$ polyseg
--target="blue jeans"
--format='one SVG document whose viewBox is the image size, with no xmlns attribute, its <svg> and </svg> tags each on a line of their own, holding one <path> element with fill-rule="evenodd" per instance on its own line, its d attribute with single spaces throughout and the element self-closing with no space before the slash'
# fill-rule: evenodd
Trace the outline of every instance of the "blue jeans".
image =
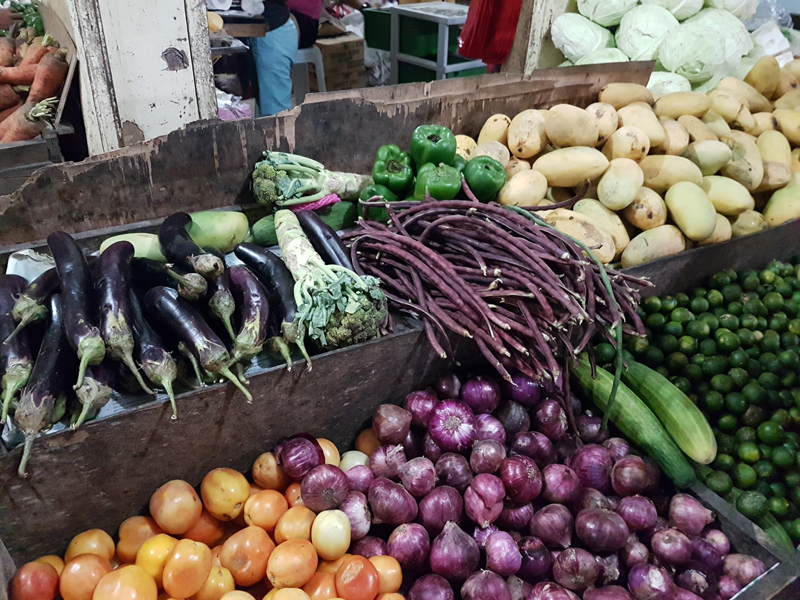
<svg viewBox="0 0 800 600">
<path fill-rule="evenodd" d="M 298 49 L 298 36 L 297 29 L 293 21 L 289 20 L 286 24 L 274 30 L 270 31 L 263 37 L 248 39 L 249 46 L 255 60 L 259 87 L 259 116 L 268 116 L 292 108 L 291 96 L 292 86 L 291 74 L 294 58 Z"/>
</svg>

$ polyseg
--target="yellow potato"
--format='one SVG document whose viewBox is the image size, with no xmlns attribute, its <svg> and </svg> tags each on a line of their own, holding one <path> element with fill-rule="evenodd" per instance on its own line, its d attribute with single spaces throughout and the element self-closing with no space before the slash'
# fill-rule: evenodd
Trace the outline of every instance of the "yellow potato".
<svg viewBox="0 0 800 600">
<path fill-rule="evenodd" d="M 762 214 L 754 210 L 746 210 L 739 215 L 732 222 L 732 237 L 734 238 L 759 232 L 766 228 L 766 222 Z"/>
<path fill-rule="evenodd" d="M 478 146 L 494 141 L 506 145 L 507 143 L 508 130 L 511 120 L 508 116 L 501 114 L 497 114 L 490 117 L 486 122 L 480 132 L 477 142 Z"/>
<path fill-rule="evenodd" d="M 535 156 L 547 145 L 547 140 L 544 117 L 537 110 L 526 110 L 515 116 L 508 128 L 508 147 L 514 157 L 526 159 Z"/>
<path fill-rule="evenodd" d="M 475 148 L 470 155 L 470 159 L 479 156 L 488 156 L 496 160 L 502 164 L 504 168 L 507 166 L 510 160 L 510 153 L 507 147 L 501 143 L 496 141 L 491 141 L 480 145 Z"/>
<path fill-rule="evenodd" d="M 755 64 L 744 78 L 744 82 L 752 86 L 767 98 L 772 98 L 777 87 L 780 82 L 780 66 L 776 59 L 771 55 L 767 55 L 760 58 Z"/>
<path fill-rule="evenodd" d="M 782 68 L 780 71 L 780 81 L 774 93 L 774 97 L 778 98 L 793 90 L 800 88 L 800 83 L 794 75 L 787 68 Z"/>
<path fill-rule="evenodd" d="M 800 146 L 800 112 L 787 109 L 776 109 L 772 114 L 778 125 L 777 129 L 783 133 L 790 143 L 796 146 Z"/>
<path fill-rule="evenodd" d="M 650 105 L 654 104 L 654 98 L 652 92 L 642 85 L 629 83 L 610 83 L 603 88 L 599 94 L 599 101 L 611 105 L 617 110 L 634 102 L 644 102 Z"/>
<path fill-rule="evenodd" d="M 689 134 L 692 141 L 696 141 L 713 140 L 718 141 L 719 137 L 714 133 L 708 125 L 698 118 L 691 115 L 684 115 L 677 119 L 679 123 L 685 127 Z"/>
<path fill-rule="evenodd" d="M 800 172 L 800 148 L 796 148 L 792 150 L 792 159 L 790 168 L 793 174 L 799 172 Z"/>
<path fill-rule="evenodd" d="M 551 108 L 545 118 L 545 129 L 548 140 L 557 148 L 584 146 L 595 147 L 599 136 L 599 123 L 590 113 L 581 108 L 567 104 L 560 104 Z"/>
<path fill-rule="evenodd" d="M 507 180 L 509 180 L 516 174 L 522 171 L 530 170 L 531 166 L 530 162 L 514 157 L 512 157 L 509 162 L 505 169 L 506 173 Z"/>
<path fill-rule="evenodd" d="M 791 220 L 800 218 L 800 174 L 794 174 L 789 184 L 784 188 L 774 192 L 764 209 L 763 214 L 765 221 L 768 226 L 776 226 Z"/>
<path fill-rule="evenodd" d="M 698 92 L 685 91 L 666 94 L 657 99 L 653 107 L 655 114 L 660 117 L 668 117 L 672 119 L 676 119 L 684 115 L 692 115 L 701 119 L 710 108 L 711 104 L 710 99 L 705 94 Z"/>
<path fill-rule="evenodd" d="M 648 106 L 640 104 L 635 104 L 622 107 L 618 112 L 620 125 L 637 127 L 645 132 L 650 141 L 650 146 L 655 147 L 659 146 L 664 142 L 666 135 L 664 129 L 653 110 Z"/>
<path fill-rule="evenodd" d="M 498 194 L 498 201 L 501 205 L 512 206 L 538 206 L 544 198 L 548 190 L 548 183 L 544 175 L 537 171 L 529 169 L 518 172 L 508 180 Z"/>
<path fill-rule="evenodd" d="M 721 140 L 730 147 L 733 155 L 731 160 L 720 169 L 720 174 L 735 180 L 742 184 L 750 191 L 756 190 L 761 183 L 764 173 L 764 168 L 760 153 L 754 137 L 742 132 L 733 130 L 729 136 L 724 136 Z"/>
<path fill-rule="evenodd" d="M 644 181 L 644 174 L 639 164 L 630 159 L 624 158 L 611 160 L 608 168 L 599 181 L 597 189 L 598 199 L 601 204 L 611 210 L 622 210 L 632 203 Z"/>
<path fill-rule="evenodd" d="M 793 110 L 800 105 L 800 88 L 789 92 L 780 98 L 776 99 L 773 103 L 774 110 L 783 109 Z"/>
<path fill-rule="evenodd" d="M 764 175 L 757 191 L 775 190 L 783 187 L 791 181 L 791 173 L 792 153 L 790 145 L 786 137 L 778 131 L 767 131 L 758 136 L 757 143 L 760 152 L 764 170 Z"/>
<path fill-rule="evenodd" d="M 727 122 L 715 111 L 710 109 L 702 118 L 703 123 L 707 126 L 710 131 L 714 133 L 717 137 L 729 134 L 731 129 Z M 705 141 L 704 139 L 699 141 Z"/>
<path fill-rule="evenodd" d="M 698 167 L 688 159 L 682 157 L 667 155 L 652 155 L 646 157 L 639 163 L 644 175 L 644 185 L 660 193 L 664 192 L 678 182 L 687 181 L 701 186 L 703 176 Z"/>
<path fill-rule="evenodd" d="M 732 233 L 732 227 L 730 221 L 722 215 L 716 213 L 716 225 L 713 234 L 705 239 L 697 242 L 697 246 L 705 246 L 722 242 L 731 239 Z"/>
<path fill-rule="evenodd" d="M 683 155 L 697 165 L 704 176 L 712 175 L 718 172 L 720 168 L 732 159 L 732 152 L 730 148 L 727 144 L 717 141 L 707 140 L 690 144 Z"/>
<path fill-rule="evenodd" d="M 621 258 L 623 268 L 631 268 L 661 258 L 673 255 L 683 251 L 686 246 L 685 238 L 679 229 L 672 225 L 663 225 L 643 232 L 632 238 Z"/>
<path fill-rule="evenodd" d="M 546 221 L 555 228 L 577 239 L 590 248 L 593 255 L 603 263 L 610 263 L 614 258 L 616 251 L 612 236 L 584 215 L 571 210 L 560 208 L 552 211 L 546 217 Z"/>
<path fill-rule="evenodd" d="M 477 146 L 476 141 L 471 137 L 464 135 L 456 135 L 457 147 L 456 153 L 468 161 L 471 153 Z"/>
<path fill-rule="evenodd" d="M 533 163 L 533 169 L 543 174 L 546 178 L 550 186 L 561 187 L 573 187 L 582 183 L 586 180 L 592 180 L 600 176 L 608 168 L 609 161 L 603 154 L 594 148 L 580 147 L 572 147 L 555 150 L 540 157 Z"/>
<path fill-rule="evenodd" d="M 632 204 L 623 210 L 623 214 L 629 223 L 639 229 L 648 230 L 664 225 L 667 219 L 667 210 L 666 205 L 660 195 L 649 188 L 642 187 L 637 194 Z"/>
<path fill-rule="evenodd" d="M 702 185 L 704 191 L 717 212 L 726 216 L 736 216 L 746 211 L 754 209 L 754 200 L 749 191 L 740 183 L 727 177 L 713 175 L 704 177 Z"/>
<path fill-rule="evenodd" d="M 778 130 L 779 128 L 778 122 L 772 112 L 761 112 L 753 114 L 754 122 L 755 124 L 753 129 L 747 132 L 754 136 L 758 136 L 765 131 Z"/>
<path fill-rule="evenodd" d="M 597 120 L 598 126 L 598 139 L 594 146 L 600 146 L 605 143 L 608 139 L 619 127 L 619 118 L 616 110 L 612 105 L 601 102 L 597 102 L 587 107 L 586 110 L 591 116 Z"/>
<path fill-rule="evenodd" d="M 733 127 L 745 130 L 752 129 L 755 125 L 751 112 L 745 104 L 738 98 L 732 94 L 719 90 L 715 90 L 708 93 L 711 103 L 711 108 L 727 123 Z"/>
<path fill-rule="evenodd" d="M 609 161 L 618 158 L 628 158 L 637 162 L 643 159 L 648 153 L 651 147 L 649 138 L 644 131 L 636 127 L 630 126 L 626 127 L 621 127 L 615 132 L 611 136 L 603 147 L 603 153 Z"/>
<path fill-rule="evenodd" d="M 767 112 L 772 110 L 771 101 L 752 86 L 734 77 L 728 77 L 721 80 L 718 84 L 716 89 L 731 93 L 741 100 L 744 105 L 753 113 L 760 112 Z"/>
<path fill-rule="evenodd" d="M 659 153 L 674 155 L 682 155 L 688 146 L 690 141 L 689 133 L 678 121 L 667 117 L 660 117 L 660 121 L 665 131 L 666 137 L 664 142 L 658 148 L 654 149 Z"/>
<path fill-rule="evenodd" d="M 665 196 L 665 201 L 670 217 L 687 238 L 694 241 L 704 240 L 713 234 L 716 224 L 716 212 L 713 205 L 707 197 L 702 187 L 690 182 L 679 182 L 670 187 Z"/>
<path fill-rule="evenodd" d="M 573 207 L 573 211 L 580 213 L 591 219 L 592 222 L 611 235 L 615 245 L 616 251 L 615 259 L 618 259 L 622 252 L 627 246 L 630 240 L 629 235 L 620 217 L 614 212 L 606 207 L 597 200 L 585 198 L 577 202 Z"/>
</svg>

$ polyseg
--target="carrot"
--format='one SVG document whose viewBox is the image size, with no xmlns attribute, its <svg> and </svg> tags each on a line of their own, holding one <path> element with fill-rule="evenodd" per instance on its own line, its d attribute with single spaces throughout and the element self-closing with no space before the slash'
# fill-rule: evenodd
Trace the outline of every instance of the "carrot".
<svg viewBox="0 0 800 600">
<path fill-rule="evenodd" d="M 57 102 L 57 98 L 50 98 L 37 104 L 29 102 L 23 105 L 8 118 L 0 124 L 0 143 L 9 143 L 33 139 L 43 131 L 48 119 L 52 117 L 52 111 Z"/>
<path fill-rule="evenodd" d="M 28 64 L 30 65 L 11 67 L 0 67 L 0 83 L 5 83 L 15 85 L 31 85 L 33 81 L 38 65 L 36 64 Z"/>
<path fill-rule="evenodd" d="M 46 98 L 57 95 L 63 84 L 66 77 L 69 66 L 66 60 L 66 50 L 63 49 L 53 54 L 46 54 L 36 66 L 36 71 L 27 100 L 29 102 L 38 102 Z M 2 72 L 0 72 L 0 78 L 2 78 Z"/>
<path fill-rule="evenodd" d="M 39 63 L 48 52 L 54 40 L 49 34 L 46 34 L 42 37 L 38 37 L 31 43 L 26 51 L 24 56 L 18 66 L 24 66 L 30 64 L 34 64 Z"/>
<path fill-rule="evenodd" d="M 0 37 L 0 67 L 9 67 L 14 65 L 16 48 L 14 40 L 8 37 Z"/>
<path fill-rule="evenodd" d="M 3 122 L 15 112 L 23 103 L 19 98 L 16 104 L 4 110 L 0 111 L 0 138 L 3 134 L 2 132 Z"/>
<path fill-rule="evenodd" d="M 19 103 L 20 98 L 10 85 L 6 84 L 0 84 L 0 111 L 6 109 Z"/>
</svg>

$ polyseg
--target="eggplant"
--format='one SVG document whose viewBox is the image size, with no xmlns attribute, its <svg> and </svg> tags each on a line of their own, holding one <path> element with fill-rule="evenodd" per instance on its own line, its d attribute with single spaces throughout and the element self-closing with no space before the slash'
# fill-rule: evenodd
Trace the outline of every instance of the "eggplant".
<svg viewBox="0 0 800 600">
<path fill-rule="evenodd" d="M 231 358 L 224 344 L 203 319 L 199 312 L 190 304 L 179 296 L 176 290 L 161 286 L 150 289 L 145 296 L 145 312 L 185 345 L 201 366 L 212 374 L 221 374 L 232 382 L 240 389 L 250 403 L 253 397 L 230 370 Z"/>
<path fill-rule="evenodd" d="M 33 441 L 40 431 L 50 427 L 64 416 L 66 408 L 66 400 L 72 391 L 71 384 L 75 377 L 77 362 L 66 331 L 61 299 L 59 295 L 52 295 L 50 302 L 50 320 L 28 382 L 23 392 L 15 414 L 15 419 L 25 438 L 23 454 L 18 472 L 21 476 L 26 477 L 26 466 L 30 457 Z"/>
<path fill-rule="evenodd" d="M 140 298 L 135 292 L 131 290 L 131 318 L 136 344 L 136 354 L 138 361 L 149 380 L 164 389 L 169 397 L 173 412 L 173 419 L 177 419 L 177 410 L 173 384 L 178 375 L 177 365 L 161 338 L 145 319 L 142 309 Z"/>
<path fill-rule="evenodd" d="M 2 385 L 2 411 L 0 415 L 0 423 L 4 423 L 7 419 L 11 402 L 16 393 L 24 387 L 30 376 L 34 360 L 32 342 L 29 329 L 24 329 L 16 335 L 12 335 L 16 325 L 13 315 L 13 311 L 17 297 L 27 288 L 27 281 L 22 277 L 15 275 L 0 276 L 0 338 L 7 340 L 0 345 L 0 366 L 3 370 Z"/>
<path fill-rule="evenodd" d="M 49 298 L 58 291 L 60 285 L 57 271 L 54 267 L 42 273 L 21 292 L 16 299 L 12 314 L 17 326 L 5 339 L 6 343 L 18 335 L 20 331 L 32 323 L 43 320 L 47 317 Z"/>
<path fill-rule="evenodd" d="M 235 338 L 233 353 L 233 361 L 249 360 L 260 353 L 267 338 L 270 308 L 268 292 L 253 272 L 245 266 L 233 266 L 228 269 L 230 277 L 231 287 L 236 303 L 240 307 L 241 323 L 239 331 Z"/>
<path fill-rule="evenodd" d="M 114 388 L 119 386 L 120 376 L 117 363 L 107 359 L 97 365 L 93 365 L 88 367 L 83 383 L 75 392 L 78 402 L 77 409 L 73 415 L 71 429 L 74 430 L 80 427 L 86 419 L 92 419 L 96 417 L 98 411 L 108 403 L 114 393 Z M 116 242 L 120 243 L 130 243 L 128 242 Z"/>
<path fill-rule="evenodd" d="M 208 307 L 212 315 L 221 321 L 225 329 L 231 340 L 235 340 L 236 336 L 234 332 L 231 320 L 235 311 L 236 305 L 230 287 L 230 280 L 227 267 L 224 272 L 212 282 L 211 287 L 212 291 L 208 301 Z M 218 250 L 211 248 L 205 248 L 206 252 L 213 254 L 224 261 L 224 257 Z"/>
<path fill-rule="evenodd" d="M 160 227 L 158 235 L 162 252 L 169 262 L 174 263 L 184 268 L 195 271 L 207 279 L 214 280 L 223 274 L 225 270 L 225 263 L 216 255 L 203 250 L 190 238 L 188 230 L 192 223 L 190 215 L 184 212 L 177 212 L 166 219 Z"/>
<path fill-rule="evenodd" d="M 207 282 L 203 276 L 193 271 L 187 272 L 173 265 L 146 258 L 139 258 L 133 257 L 131 264 L 131 271 L 134 282 L 146 289 L 158 286 L 174 287 L 182 297 L 192 301 L 196 301 L 205 296 L 207 289 Z"/>
<path fill-rule="evenodd" d="M 131 371 L 140 387 L 148 394 L 155 394 L 146 384 L 133 358 L 134 340 L 131 321 L 130 288 L 131 261 L 134 254 L 134 247 L 129 241 L 119 241 L 106 248 L 99 258 L 95 284 L 98 305 L 100 312 L 100 327 L 102 336 L 107 346 L 109 357 L 120 361 Z"/>
<path fill-rule="evenodd" d="M 345 247 L 340 237 L 335 230 L 322 220 L 316 212 L 309 210 L 303 210 L 295 213 L 303 231 L 315 250 L 322 258 L 326 264 L 331 264 L 353 270 L 353 266 L 349 252 Z"/>
</svg>

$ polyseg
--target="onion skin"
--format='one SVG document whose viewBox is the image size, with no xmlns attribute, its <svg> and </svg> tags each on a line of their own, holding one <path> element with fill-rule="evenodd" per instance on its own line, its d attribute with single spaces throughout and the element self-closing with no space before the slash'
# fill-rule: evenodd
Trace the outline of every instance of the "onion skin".
<svg viewBox="0 0 800 600">
<path fill-rule="evenodd" d="M 480 549 L 484 549 L 485 544 L 489 537 L 494 533 L 500 531 L 498 527 L 494 525 L 490 525 L 490 526 L 486 528 L 482 528 L 476 525 L 473 534 L 473 538 L 476 542 Z"/>
<path fill-rule="evenodd" d="M 487 474 L 480 474 L 473 479 L 464 494 L 464 506 L 467 516 L 477 524 L 485 528 L 494 522 L 503 510 L 503 499 L 507 493 L 501 479 L 493 475 Z"/>
<path fill-rule="evenodd" d="M 522 556 L 514 539 L 507 532 L 499 531 L 490 535 L 486 541 L 484 549 L 486 554 L 487 568 L 501 576 L 506 577 L 516 574 L 520 569 L 522 561 Z"/>
<path fill-rule="evenodd" d="M 766 571 L 766 567 L 763 562 L 755 558 L 740 554 L 729 554 L 723 558 L 723 571 L 724 575 L 734 578 L 744 588 Z"/>
<path fill-rule="evenodd" d="M 389 537 L 387 545 L 388 554 L 397 560 L 404 572 L 409 571 L 421 571 L 427 566 L 430 549 L 430 537 L 424 527 L 415 523 L 410 523 L 398 526 Z"/>
<path fill-rule="evenodd" d="M 709 542 L 717 551 L 720 556 L 724 556 L 730 553 L 730 543 L 728 538 L 722 531 L 715 529 L 707 529 L 702 534 L 702 538 Z"/>
<path fill-rule="evenodd" d="M 627 441 L 621 438 L 614 437 L 606 440 L 602 443 L 603 447 L 607 449 L 613 461 L 615 462 L 629 455 L 630 451 L 630 447 Z"/>
<path fill-rule="evenodd" d="M 370 486 L 374 480 L 374 475 L 371 469 L 365 465 L 356 465 L 348 470 L 345 474 L 346 474 L 351 491 L 357 491 L 367 495 Z"/>
<path fill-rule="evenodd" d="M 341 504 L 339 508 L 349 519 L 351 531 L 351 541 L 357 541 L 362 539 L 369 533 L 372 517 L 367 498 L 363 493 L 356 491 L 350 491 Z"/>
<path fill-rule="evenodd" d="M 542 472 L 544 484 L 542 495 L 548 502 L 563 504 L 568 504 L 574 501 L 578 496 L 581 486 L 580 481 L 574 471 L 565 465 L 555 463 L 545 467 Z"/>
<path fill-rule="evenodd" d="M 451 581 L 463 581 L 476 571 L 480 560 L 480 551 L 474 539 L 463 531 L 456 523 L 448 522 L 441 533 L 435 538 L 431 546 L 430 557 L 430 567 L 434 574 L 440 575 Z"/>
<path fill-rule="evenodd" d="M 439 575 L 425 575 L 416 581 L 412 586 L 408 594 L 408 600 L 454 600 L 454 594 L 449 582 Z"/>
<path fill-rule="evenodd" d="M 407 461 L 407 459 L 402 445 L 398 445 L 392 446 L 384 445 L 379 447 L 370 455 L 368 464 L 373 473 L 376 478 L 384 477 L 395 481 L 399 481 L 399 473 L 400 469 Z"/>
<path fill-rule="evenodd" d="M 534 417 L 535 426 L 536 430 L 545 435 L 553 442 L 557 442 L 566 433 L 568 426 L 566 413 L 556 401 L 552 400 L 546 400 L 539 405 Z"/>
<path fill-rule="evenodd" d="M 533 586 L 531 584 L 517 576 L 509 576 L 506 581 L 511 592 L 512 600 L 526 600 Z"/>
<path fill-rule="evenodd" d="M 634 455 L 628 455 L 616 461 L 613 466 L 610 478 L 612 487 L 617 494 L 624 497 L 640 494 L 649 488 L 649 480 L 646 463 L 642 458 Z"/>
<path fill-rule="evenodd" d="M 349 491 L 349 482 L 347 476 L 339 467 L 323 464 L 312 469 L 303 479 L 301 485 L 301 494 L 305 506 L 317 513 L 338 508 L 346 497 Z"/>
<path fill-rule="evenodd" d="M 631 568 L 638 564 L 643 564 L 648 562 L 650 556 L 650 552 L 646 545 L 637 541 L 633 543 L 626 543 L 626 545 L 621 552 L 621 557 L 624 564 L 629 568 Z"/>
<path fill-rule="evenodd" d="M 587 588 L 593 586 L 600 574 L 600 567 L 592 554 L 580 548 L 568 548 L 559 554 L 553 563 L 553 576 L 556 582 L 563 587 L 576 592 L 581 592 Z"/>
<path fill-rule="evenodd" d="M 527 411 L 520 405 L 515 402 L 509 401 L 505 401 L 495 413 L 498 420 L 502 423 L 508 437 L 512 437 L 521 432 L 526 432 L 530 429 L 531 419 Z"/>
<path fill-rule="evenodd" d="M 597 490 L 592 488 L 584 488 L 580 490 L 579 497 L 577 501 L 579 509 L 574 512 L 579 512 L 584 509 L 591 508 L 611 509 L 611 504 L 606 496 Z"/>
<path fill-rule="evenodd" d="M 721 600 L 729 600 L 741 591 L 742 587 L 735 578 L 728 576 L 722 576 L 718 582 L 718 590 Z"/>
<path fill-rule="evenodd" d="M 435 486 L 436 480 L 436 476 L 434 464 L 428 459 L 423 457 L 419 457 L 411 460 L 400 467 L 399 472 L 400 479 L 404 487 L 417 499 L 422 498 L 432 491 Z"/>
<path fill-rule="evenodd" d="M 579 597 L 573 592 L 555 583 L 549 582 L 540 582 L 533 586 L 527 600 L 579 600 Z"/>
<path fill-rule="evenodd" d="M 633 600 L 633 599 L 629 592 L 623 588 L 618 586 L 605 586 L 605 587 L 586 590 L 583 595 L 583 600 Z"/>
<path fill-rule="evenodd" d="M 610 492 L 611 487 L 610 475 L 613 464 L 610 456 L 607 450 L 601 446 L 594 444 L 587 444 L 573 454 L 569 462 L 569 466 L 576 474 L 582 486 L 596 489 L 604 493 Z"/>
<path fill-rule="evenodd" d="M 434 442 L 429 433 L 426 432 L 423 441 L 423 455 L 436 464 L 439 459 L 445 452 Z"/>
<path fill-rule="evenodd" d="M 654 533 L 650 543 L 653 554 L 665 564 L 673 567 L 682 565 L 688 562 L 692 557 L 692 544 L 688 537 L 677 529 L 672 528 L 668 528 Z"/>
<path fill-rule="evenodd" d="M 635 600 L 673 600 L 675 587 L 667 571 L 662 568 L 647 564 L 641 564 L 633 567 L 628 574 L 628 588 Z"/>
<path fill-rule="evenodd" d="M 391 404 L 381 404 L 374 413 L 372 424 L 373 429 L 378 439 L 385 445 L 395 445 L 402 444 L 408 433 L 412 422 L 412 414 L 408 411 L 398 406 Z"/>
<path fill-rule="evenodd" d="M 379 524 L 400 525 L 413 521 L 417 515 L 418 510 L 417 503 L 408 491 L 400 485 L 392 482 L 385 478 L 377 478 L 370 487 L 368 498 L 373 515 L 373 524 Z"/>
<path fill-rule="evenodd" d="M 412 416 L 412 424 L 417 427 L 426 428 L 433 408 L 441 401 L 433 390 L 424 390 L 410 393 L 406 398 L 404 403 L 404 407 Z"/>
<path fill-rule="evenodd" d="M 692 556 L 692 560 L 701 563 L 704 567 L 712 572 L 720 572 L 722 564 L 722 557 L 711 543 L 701 538 L 691 538 Z"/>
<path fill-rule="evenodd" d="M 374 556 L 383 556 L 388 555 L 388 549 L 385 541 L 375 536 L 366 536 L 351 545 L 349 553 L 361 556 L 368 559 Z"/>
<path fill-rule="evenodd" d="M 442 376 L 434 383 L 433 388 L 440 400 L 444 400 L 455 399 L 459 397 L 461 387 L 463 383 L 460 377 L 453 373 L 449 373 Z"/>
<path fill-rule="evenodd" d="M 446 453 L 441 456 L 439 460 L 435 463 L 437 479 L 440 484 L 450 486 L 456 489 L 458 492 L 463 493 L 469 485 L 473 478 L 473 474 L 466 458 L 460 454 L 450 453 Z"/>
<path fill-rule="evenodd" d="M 705 575 L 699 571 L 693 570 L 686 570 L 681 573 L 677 574 L 674 581 L 677 586 L 689 591 L 699 596 L 705 596 L 710 586 Z"/>
<path fill-rule="evenodd" d="M 496 410 L 500 402 L 500 388 L 496 382 L 482 377 L 470 378 L 462 385 L 459 396 L 461 402 L 469 407 L 475 415 L 492 413 Z"/>
<path fill-rule="evenodd" d="M 432 409 L 428 425 L 428 432 L 435 443 L 446 452 L 463 452 L 470 449 L 475 439 L 475 416 L 469 407 L 462 403 L 453 401 L 442 401 Z"/>
<path fill-rule="evenodd" d="M 484 440 L 476 442 L 471 451 L 469 464 L 472 471 L 476 474 L 487 473 L 491 474 L 497 472 L 506 457 L 505 447 L 499 442 L 492 440 Z"/>
<path fill-rule="evenodd" d="M 548 548 L 558 548 L 565 549 L 571 545 L 573 522 L 573 517 L 567 508 L 560 504 L 550 504 L 535 512 L 530 523 L 530 529 L 531 535 L 536 537 L 543 541 Z"/>
<path fill-rule="evenodd" d="M 505 430 L 501 422 L 496 418 L 489 414 L 481 414 L 476 416 L 476 434 L 475 438 L 476 442 L 487 440 L 493 440 L 504 446 L 507 438 Z"/>
<path fill-rule="evenodd" d="M 622 549 L 626 543 L 630 532 L 622 517 L 611 511 L 600 509 L 584 509 L 577 516 L 575 520 L 575 528 L 576 534 L 584 543 L 586 547 L 596 552 L 612 552 Z"/>
<path fill-rule="evenodd" d="M 589 414 L 583 414 L 576 417 L 576 423 L 578 434 L 582 441 L 588 444 L 600 444 L 609 438 L 609 434 L 608 429 L 603 429 L 602 424 L 603 419 Z"/>
<path fill-rule="evenodd" d="M 514 503 L 510 504 L 506 502 L 502 511 L 496 521 L 496 524 L 504 530 L 517 531 L 522 531 L 527 530 L 531 519 L 534 513 L 534 509 L 530 503 L 518 506 Z"/>
<path fill-rule="evenodd" d="M 539 403 L 541 396 L 541 390 L 539 384 L 529 377 L 519 372 L 511 372 L 511 382 L 505 381 L 502 382 L 502 388 L 503 396 L 527 409 L 535 408 Z"/>
<path fill-rule="evenodd" d="M 277 463 L 290 478 L 295 481 L 300 481 L 314 468 L 325 463 L 324 452 L 316 439 L 306 434 L 300 434 L 277 443 L 275 453 Z"/>
<path fill-rule="evenodd" d="M 518 542 L 518 546 L 522 557 L 521 566 L 516 575 L 531 583 L 548 574 L 552 565 L 552 556 L 542 540 L 536 537 L 529 536 L 521 538 Z"/>
<path fill-rule="evenodd" d="M 695 499 L 685 494 L 677 494 L 672 498 L 669 508 L 669 521 L 671 526 L 690 536 L 699 536 L 704 528 L 714 520 L 714 516 L 712 512 L 704 507 Z"/>
<path fill-rule="evenodd" d="M 473 574 L 465 581 L 461 588 L 461 600 L 512 600 L 511 592 L 505 581 L 498 575 L 490 571 L 483 570 Z"/>
<path fill-rule="evenodd" d="M 457 523 L 461 521 L 464 510 L 464 500 L 457 490 L 449 486 L 442 486 L 435 489 L 419 502 L 419 520 L 431 536 L 438 535 L 443 529 L 446 523 L 450 521 Z"/>
<path fill-rule="evenodd" d="M 629 530 L 634 532 L 648 529 L 655 526 L 658 518 L 656 507 L 651 500 L 643 496 L 637 495 L 626 497 L 622 499 L 619 506 L 616 511 L 624 520 Z"/>
<path fill-rule="evenodd" d="M 517 455 L 504 460 L 501 465 L 499 474 L 510 500 L 520 504 L 527 504 L 537 499 L 542 491 L 543 485 L 542 475 L 533 459 L 521 455 Z"/>
<path fill-rule="evenodd" d="M 511 447 L 511 455 L 517 454 L 529 457 L 533 460 L 541 470 L 546 466 L 555 462 L 556 458 L 556 450 L 552 442 L 545 435 L 538 432 L 521 432 L 514 435 Z"/>
</svg>

